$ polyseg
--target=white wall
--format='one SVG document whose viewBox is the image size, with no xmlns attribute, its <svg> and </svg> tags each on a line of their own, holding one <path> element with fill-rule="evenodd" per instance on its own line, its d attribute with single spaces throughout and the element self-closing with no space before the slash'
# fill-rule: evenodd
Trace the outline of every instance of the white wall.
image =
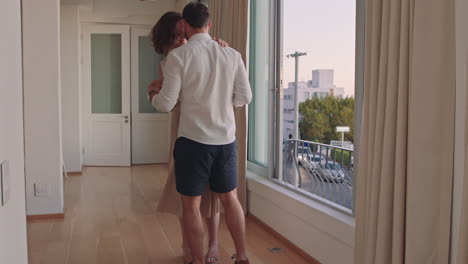
<svg viewBox="0 0 468 264">
<path fill-rule="evenodd" d="M 456 107 L 455 140 L 454 171 L 454 186 L 452 228 L 452 251 L 451 253 L 452 257 L 457 256 L 460 223 L 461 207 L 461 203 L 463 192 L 468 190 L 463 190 L 463 182 L 465 175 L 465 117 L 467 104 L 466 100 L 468 85 L 468 31 L 465 29 L 468 24 L 468 18 L 466 15 L 468 12 L 468 0 L 456 0 L 456 87 Z M 455 264 L 455 257 L 450 261 Z"/>
<path fill-rule="evenodd" d="M 176 7 L 176 0 L 160 0 L 152 2 L 147 1 L 145 2 L 139 1 L 117 0 L 93 0 L 91 5 L 82 7 L 80 14 L 80 18 L 82 22 L 112 23 L 116 23 L 134 25 L 153 25 L 159 19 L 161 15 L 168 11 L 173 11 Z"/>
<path fill-rule="evenodd" d="M 0 32 L 2 40 L 0 42 L 0 161 L 8 160 L 10 169 L 10 199 L 4 207 L 0 206 L 0 263 L 27 264 L 26 217 L 25 207 L 23 133 L 23 126 L 22 77 L 21 44 L 21 12 L 20 1 L 16 0 L 2 0 L 0 3 Z"/>
<path fill-rule="evenodd" d="M 62 165 L 61 132 L 60 99 L 60 33 L 59 0 L 23 0 L 23 38 L 24 102 L 25 146 L 27 215 L 46 214 L 55 214 L 63 212 L 63 188 Z M 34 184 L 39 184 L 48 190 L 48 197 L 34 197 Z"/>
<path fill-rule="evenodd" d="M 353 264 L 354 236 L 354 218 L 324 205 L 304 197 L 291 191 L 284 190 L 284 188 L 266 179 L 254 175 L 248 171 L 248 208 L 249 212 L 310 255 L 322 263 L 327 264 Z"/>
<path fill-rule="evenodd" d="M 81 112 L 81 96 L 80 59 L 81 55 L 80 42 L 79 5 L 61 5 L 60 13 L 61 65 L 61 86 L 62 124 L 62 133 L 63 157 L 66 168 L 68 172 L 80 172 L 82 168 L 82 147 Z"/>
</svg>

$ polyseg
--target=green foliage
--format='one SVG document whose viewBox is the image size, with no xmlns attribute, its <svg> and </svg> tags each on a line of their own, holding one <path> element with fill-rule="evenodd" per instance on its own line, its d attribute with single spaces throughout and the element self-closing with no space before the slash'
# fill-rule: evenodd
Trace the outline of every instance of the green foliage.
<svg viewBox="0 0 468 264">
<path fill-rule="evenodd" d="M 336 133 L 336 126 L 348 126 L 352 129 L 350 133 L 345 133 L 345 141 L 349 141 L 354 142 L 354 98 L 337 98 L 330 96 L 323 98 L 319 98 L 315 97 L 312 99 L 299 104 L 299 111 L 301 118 L 299 124 L 300 138 L 305 140 L 329 144 L 331 140 L 341 140 L 341 133 Z"/>
</svg>

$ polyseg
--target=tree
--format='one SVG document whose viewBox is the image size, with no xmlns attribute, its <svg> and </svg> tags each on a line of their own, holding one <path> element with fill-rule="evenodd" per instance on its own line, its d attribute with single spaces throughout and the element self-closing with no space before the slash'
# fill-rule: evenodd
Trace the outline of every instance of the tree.
<svg viewBox="0 0 468 264">
<path fill-rule="evenodd" d="M 341 140 L 341 133 L 336 133 L 336 126 L 348 126 L 352 129 L 350 133 L 345 133 L 345 140 L 353 142 L 354 128 L 354 98 L 336 98 L 332 96 L 328 97 L 322 98 L 315 97 L 312 99 L 299 104 L 299 109 L 300 117 L 299 128 L 301 139 L 311 141 L 329 144 L 331 140 Z"/>
</svg>

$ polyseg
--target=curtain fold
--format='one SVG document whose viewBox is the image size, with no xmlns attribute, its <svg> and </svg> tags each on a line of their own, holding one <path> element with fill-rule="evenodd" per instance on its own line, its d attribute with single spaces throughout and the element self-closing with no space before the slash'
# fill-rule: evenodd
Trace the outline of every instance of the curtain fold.
<svg viewBox="0 0 468 264">
<path fill-rule="evenodd" d="M 239 52 L 242 56 L 245 63 L 246 61 L 247 44 L 248 22 L 248 0 L 209 0 L 209 4 L 212 27 L 210 31 L 211 36 L 222 39 L 228 42 L 230 46 Z M 235 107 L 236 131 L 236 136 L 238 147 L 238 196 L 245 213 L 247 213 L 247 195 L 246 180 L 247 158 L 247 114 L 246 107 Z"/>
<path fill-rule="evenodd" d="M 454 108 L 455 98 L 454 0 L 369 0 L 366 4 L 365 78 L 358 172 L 357 177 L 355 263 L 363 264 L 386 263 L 447 263 L 449 256 L 450 225 L 453 159 Z"/>
<path fill-rule="evenodd" d="M 464 147 L 465 151 L 465 163 L 463 185 L 463 191 L 461 205 L 462 203 L 462 209 L 460 219 L 460 231 L 458 240 L 456 245 L 458 249 L 457 252 L 457 256 L 454 256 L 454 263 L 459 264 L 464 264 L 468 263 L 468 103 L 465 110 L 465 132 L 464 137 L 465 143 Z M 465 102 L 468 102 L 468 82 L 467 80 L 466 95 Z M 468 58 L 466 58 L 466 65 L 466 69 L 468 69 Z M 468 79 L 468 72 L 466 72 L 464 77 Z"/>
</svg>

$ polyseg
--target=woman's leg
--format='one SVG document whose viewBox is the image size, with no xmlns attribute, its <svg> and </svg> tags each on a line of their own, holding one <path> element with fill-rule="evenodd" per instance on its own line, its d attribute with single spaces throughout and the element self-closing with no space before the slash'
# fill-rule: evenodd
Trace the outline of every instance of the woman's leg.
<svg viewBox="0 0 468 264">
<path fill-rule="evenodd" d="M 189 263 L 192 261 L 192 257 L 188 240 L 187 233 L 184 227 L 182 217 L 179 217 L 179 222 L 181 230 L 182 236 L 182 243 L 183 257 L 184 263 Z"/>
<path fill-rule="evenodd" d="M 218 263 L 220 256 L 219 252 L 218 233 L 220 217 L 220 213 L 216 213 L 210 218 L 206 218 L 209 236 L 209 242 L 208 246 L 207 263 Z"/>
</svg>

